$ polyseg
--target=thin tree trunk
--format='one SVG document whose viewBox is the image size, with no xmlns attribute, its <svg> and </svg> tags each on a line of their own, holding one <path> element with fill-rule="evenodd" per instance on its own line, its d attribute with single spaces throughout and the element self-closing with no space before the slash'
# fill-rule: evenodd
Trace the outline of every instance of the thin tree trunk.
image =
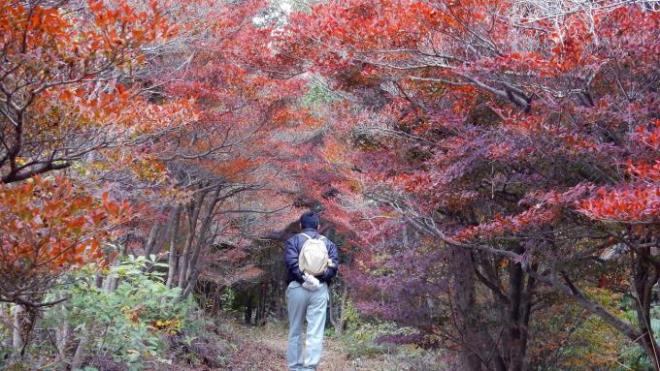
<svg viewBox="0 0 660 371">
<path fill-rule="evenodd" d="M 103 291 L 107 293 L 111 293 L 115 291 L 118 286 L 118 282 L 119 278 L 114 274 L 108 274 L 103 281 L 102 286 Z M 115 259 L 115 261 L 111 264 L 114 268 L 120 264 L 120 260 L 119 259 Z"/>
<path fill-rule="evenodd" d="M 346 285 L 342 283 L 342 289 L 340 305 L 339 321 L 338 325 L 336 329 L 338 335 L 342 335 L 346 327 L 346 314 L 348 303 L 348 289 Z"/>
<path fill-rule="evenodd" d="M 186 279 L 183 285 L 180 281 L 180 287 L 183 287 L 182 298 L 184 298 L 192 292 L 196 284 L 200 272 L 200 268 L 198 262 L 201 252 L 207 243 L 208 232 L 212 224 L 215 208 L 219 200 L 219 194 L 222 187 L 218 187 L 207 205 L 205 214 L 195 242 L 195 246 L 193 250 L 188 252 L 192 255 L 186 259 L 186 266 L 180 266 L 181 271 L 185 269 L 186 273 L 185 275 Z M 199 217 L 200 211 L 204 198 L 201 198 L 196 216 Z"/>
<path fill-rule="evenodd" d="M 451 248 L 452 260 L 452 264 L 458 268 L 454 271 L 452 283 L 452 300 L 456 306 L 455 315 L 457 328 L 462 338 L 461 351 L 461 364 L 463 369 L 469 371 L 482 371 L 482 364 L 478 349 L 481 345 L 474 327 L 479 325 L 474 323 L 474 319 L 471 314 L 474 309 L 475 302 L 474 297 L 475 286 L 470 267 L 472 262 L 469 250 L 458 248 Z"/>
<path fill-rule="evenodd" d="M 507 329 L 506 340 L 502 349 L 506 357 L 509 371 L 522 371 L 523 367 L 526 347 L 526 336 L 525 338 L 526 327 L 523 323 L 524 313 L 523 313 L 525 289 L 525 276 L 519 263 L 513 262 L 509 262 L 509 295 L 510 300 L 509 311 L 507 321 Z"/>
<path fill-rule="evenodd" d="M 451 294 L 452 300 L 455 306 L 454 313 L 457 328 L 461 337 L 461 364 L 464 370 L 475 371 L 480 371 L 485 368 L 500 371 L 506 371 L 506 365 L 500 353 L 497 345 L 490 336 L 487 329 L 480 320 L 475 298 L 476 292 L 476 280 L 475 269 L 471 250 L 456 247 L 450 248 L 452 266 L 456 267 L 452 275 Z"/>
<path fill-rule="evenodd" d="M 639 341 L 653 365 L 655 370 L 660 370 L 660 350 L 654 336 L 653 329 L 651 325 L 650 310 L 652 298 L 652 292 L 653 286 L 658 282 L 658 270 L 654 268 L 650 260 L 650 249 L 646 248 L 640 250 L 635 256 L 633 271 L 633 284 L 636 296 L 636 308 L 637 318 L 642 335 Z"/>
<path fill-rule="evenodd" d="M 13 328 L 12 304 L 6 303 L 0 303 L 0 326 L 5 327 L 3 328 L 9 329 Z M 0 347 L 7 349 L 11 349 L 12 345 L 11 341 L 12 341 L 11 337 L 7 336 L 9 337 L 0 338 Z"/>
<path fill-rule="evenodd" d="M 532 306 L 534 295 L 536 288 L 536 280 L 532 277 L 528 275 L 527 280 L 527 285 L 521 306 L 523 311 L 522 328 L 522 333 L 520 355 L 521 369 L 525 369 L 526 352 L 528 348 L 529 334 L 529 326 L 532 310 Z M 537 264 L 532 267 L 533 272 L 537 270 Z"/>
<path fill-rule="evenodd" d="M 66 318 L 68 317 L 67 309 L 65 305 L 61 305 L 52 309 L 59 312 L 59 316 L 65 319 L 60 323 L 55 325 L 55 345 L 57 352 L 56 360 L 58 363 L 62 363 L 66 362 L 66 351 L 71 330 L 70 322 Z M 97 273 L 97 277 L 99 276 Z"/>
<path fill-rule="evenodd" d="M 62 362 L 66 360 L 66 350 L 68 342 L 70 331 L 70 326 L 69 321 L 65 320 L 61 325 L 56 327 L 56 331 L 55 335 L 56 341 L 56 346 L 58 353 L 58 361 Z M 66 312 L 66 308 L 63 306 L 61 306 L 60 310 L 65 316 Z"/>
<path fill-rule="evenodd" d="M 257 310 L 255 318 L 255 325 L 262 326 L 266 324 L 266 305 L 268 297 L 268 287 L 267 283 L 263 282 L 260 285 L 260 294 L 257 300 Z"/>
<path fill-rule="evenodd" d="M 335 333 L 339 334 L 340 331 L 337 330 L 338 326 L 338 322 L 336 319 L 334 308 L 335 306 L 334 300 L 334 296 L 332 291 L 329 286 L 328 288 L 328 292 L 329 296 L 327 309 L 328 311 L 328 316 L 327 316 L 330 322 L 330 323 L 335 330 Z"/>
<path fill-rule="evenodd" d="M 86 356 L 86 352 L 87 344 L 89 340 L 89 333 L 85 324 L 81 328 L 81 334 L 79 338 L 79 342 L 78 344 L 71 363 L 71 370 L 77 370 L 82 368 L 83 363 Z"/>
<path fill-rule="evenodd" d="M 103 275 L 99 272 L 95 273 L 95 287 L 101 289 L 103 286 L 104 279 Z"/>
<path fill-rule="evenodd" d="M 189 221 L 188 226 L 188 234 L 184 248 L 184 249 L 179 259 L 178 269 L 179 267 L 179 274 L 178 285 L 182 290 L 186 291 L 187 282 L 189 277 L 189 273 L 187 269 L 189 263 L 192 246 L 195 239 L 196 229 L 200 211 L 202 207 L 206 192 L 207 191 L 202 191 L 199 195 L 189 206 L 188 211 L 188 217 Z"/>
<path fill-rule="evenodd" d="M 24 340 L 22 335 L 23 323 L 23 319 L 25 311 L 24 307 L 20 305 L 15 305 L 12 309 L 13 324 L 12 327 L 12 344 L 13 354 L 12 352 L 14 358 L 19 358 L 22 350 L 24 346 Z"/>
<path fill-rule="evenodd" d="M 172 288 L 175 284 L 175 276 L 177 271 L 178 259 L 178 255 L 176 245 L 181 209 L 181 206 L 176 206 L 172 213 L 172 218 L 170 224 L 170 234 L 169 239 L 170 249 L 168 259 L 168 276 L 166 284 L 168 288 Z"/>
<path fill-rule="evenodd" d="M 148 260 L 153 253 L 154 247 L 159 236 L 160 232 L 162 228 L 162 223 L 157 221 L 153 225 L 151 229 L 146 243 L 144 249 L 144 255 Z"/>
<path fill-rule="evenodd" d="M 187 260 L 187 264 L 185 267 L 181 267 L 181 269 L 186 271 L 186 281 L 184 287 L 194 285 L 192 278 L 198 270 L 198 261 L 201 251 L 205 245 L 206 235 L 204 226 L 202 228 L 199 238 L 198 238 L 194 248 L 191 252 L 191 256 Z"/>
<path fill-rule="evenodd" d="M 187 283 L 184 290 L 183 290 L 179 299 L 183 300 L 189 295 L 190 295 L 195 286 L 197 279 L 199 275 L 199 270 L 195 269 L 192 274 Z"/>
<path fill-rule="evenodd" d="M 182 290 L 185 289 L 186 281 L 186 271 L 185 267 L 187 266 L 187 259 L 188 251 L 187 244 L 182 253 L 179 257 L 177 265 L 178 271 L 178 276 L 177 283 L 178 287 L 182 289 Z"/>
<path fill-rule="evenodd" d="M 221 189 L 219 186 L 214 193 L 212 198 L 206 208 L 206 214 L 203 220 L 192 256 L 188 261 L 188 264 L 186 269 L 187 273 L 187 277 L 191 277 L 193 271 L 197 266 L 198 261 L 201 251 L 206 244 L 207 235 L 212 223 L 214 214 L 215 208 L 219 200 L 218 197 Z"/>
<path fill-rule="evenodd" d="M 253 296 L 251 292 L 248 296 L 248 301 L 247 299 L 246 307 L 244 313 L 244 323 L 247 325 L 251 325 L 252 321 L 253 303 Z"/>
<path fill-rule="evenodd" d="M 506 320 L 507 327 L 502 348 L 509 371 L 522 371 L 525 366 L 525 359 L 527 347 L 528 335 L 528 325 L 531 309 L 531 304 L 535 280 L 526 274 L 519 263 L 515 262 L 509 262 L 509 270 L 508 317 Z M 518 254 L 523 254 L 523 248 L 520 247 L 514 251 Z"/>
</svg>

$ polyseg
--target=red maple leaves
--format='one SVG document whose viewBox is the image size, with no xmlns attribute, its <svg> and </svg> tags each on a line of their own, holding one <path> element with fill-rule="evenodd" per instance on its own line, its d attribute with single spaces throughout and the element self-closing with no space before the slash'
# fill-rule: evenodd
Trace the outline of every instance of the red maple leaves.
<svg viewBox="0 0 660 371">
<path fill-rule="evenodd" d="M 607 222 L 638 224 L 647 224 L 660 222 L 660 186 L 657 184 L 637 184 L 618 188 L 604 187 L 600 187 L 595 192 L 595 196 L 578 202 L 578 211 L 594 219 Z"/>
<path fill-rule="evenodd" d="M 103 256 L 100 243 L 110 236 L 112 228 L 126 221 L 130 214 L 129 205 L 116 203 L 104 195 L 102 200 L 98 200 L 67 178 L 45 178 L 37 177 L 20 184 L 0 186 L 0 233 L 1 239 L 0 252 L 1 258 L 0 271 L 3 276 L 29 276 L 46 273 L 52 274 L 93 261 L 100 261 Z"/>
</svg>

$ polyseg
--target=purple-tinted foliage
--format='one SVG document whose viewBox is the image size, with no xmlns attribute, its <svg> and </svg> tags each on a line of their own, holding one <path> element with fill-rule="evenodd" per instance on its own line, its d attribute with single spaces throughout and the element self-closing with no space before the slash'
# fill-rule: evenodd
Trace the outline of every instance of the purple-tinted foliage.
<svg viewBox="0 0 660 371">
<path fill-rule="evenodd" d="M 354 266 L 344 270 L 343 274 L 353 291 L 353 297 L 357 298 L 356 307 L 364 314 L 426 331 L 433 326 L 439 324 L 442 319 L 443 296 L 448 292 L 447 276 L 442 274 L 442 267 L 446 266 L 445 252 L 441 249 L 419 244 L 404 247 L 400 237 L 392 228 L 388 231 L 383 231 L 383 236 L 387 236 L 386 243 L 381 243 L 380 246 L 367 248 L 361 252 L 370 259 L 359 260 Z"/>
</svg>

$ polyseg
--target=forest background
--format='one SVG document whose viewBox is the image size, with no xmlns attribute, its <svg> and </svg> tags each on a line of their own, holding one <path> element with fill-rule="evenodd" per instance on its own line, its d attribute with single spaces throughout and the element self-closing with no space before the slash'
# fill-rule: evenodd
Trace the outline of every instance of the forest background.
<svg viewBox="0 0 660 371">
<path fill-rule="evenodd" d="M 341 348 L 344 369 L 580 370 L 585 369 L 660 369 L 658 285 L 660 274 L 660 115 L 658 102 L 660 3 L 650 0 L 376 0 L 209 0 L 193 1 L 91 0 L 6 0 L 0 6 L 0 369 L 284 369 L 278 348 L 268 348 L 256 325 L 284 333 L 282 241 L 297 231 L 297 217 L 309 208 L 322 214 L 322 232 L 338 243 L 343 262 L 329 308 L 328 339 Z M 361 359 L 383 362 L 360 367 Z"/>
</svg>

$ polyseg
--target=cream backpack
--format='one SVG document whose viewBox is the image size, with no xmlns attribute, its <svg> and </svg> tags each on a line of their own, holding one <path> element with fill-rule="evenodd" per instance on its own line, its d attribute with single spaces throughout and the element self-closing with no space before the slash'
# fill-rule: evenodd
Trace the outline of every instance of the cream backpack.
<svg viewBox="0 0 660 371">
<path fill-rule="evenodd" d="M 299 256 L 299 268 L 303 273 L 307 273 L 314 276 L 322 274 L 328 266 L 333 266 L 333 263 L 329 256 L 324 236 L 319 236 L 319 238 L 314 238 L 304 233 L 301 233 L 306 239 L 301 249 Z"/>
</svg>

